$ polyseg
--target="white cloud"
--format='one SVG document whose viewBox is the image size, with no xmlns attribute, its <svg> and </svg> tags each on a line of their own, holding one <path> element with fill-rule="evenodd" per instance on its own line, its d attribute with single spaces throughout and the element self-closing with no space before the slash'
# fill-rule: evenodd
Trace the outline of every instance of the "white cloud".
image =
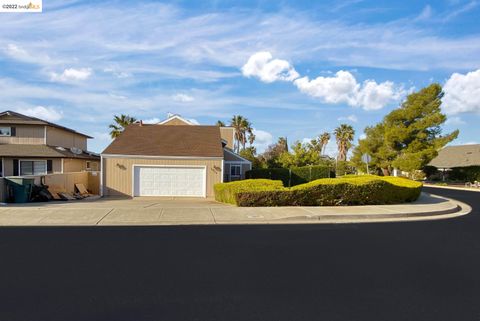
<svg viewBox="0 0 480 321">
<path fill-rule="evenodd" d="M 352 114 L 353 115 L 349 115 L 345 117 L 339 117 L 338 120 L 341 121 L 347 121 L 354 122 L 354 123 L 358 122 L 358 120 L 357 116 L 356 116 Z"/>
<path fill-rule="evenodd" d="M 253 128 L 253 133 L 255 136 L 254 146 L 256 147 L 257 151 L 257 153 L 262 153 L 267 147 L 273 143 L 273 135 L 270 133 L 266 131 Z"/>
<path fill-rule="evenodd" d="M 192 118 L 188 118 L 187 120 L 193 124 L 196 125 L 200 125 L 200 124 L 196 119 Z"/>
<path fill-rule="evenodd" d="M 271 59 L 273 58 L 270 52 L 257 52 L 250 57 L 245 65 L 241 68 L 242 72 L 245 77 L 258 77 L 262 82 L 270 83 L 279 80 L 292 81 L 300 76 L 288 61 L 279 59 Z"/>
<path fill-rule="evenodd" d="M 294 82 L 298 89 L 302 92 L 319 99 L 325 103 L 334 103 L 332 104 L 344 103 L 356 107 L 361 107 L 366 110 L 375 110 L 380 109 L 388 104 L 397 100 L 405 93 L 401 87 L 396 89 L 393 82 L 387 81 L 379 84 L 373 80 L 365 80 L 363 84 L 359 84 L 353 75 L 347 71 L 340 70 L 333 77 L 326 77 L 320 76 L 311 80 L 307 77 L 299 78 Z"/>
<path fill-rule="evenodd" d="M 453 73 L 443 87 L 445 94 L 443 98 L 443 103 L 442 107 L 444 112 L 451 115 L 468 112 L 480 112 L 480 69 L 465 74 Z"/>
<path fill-rule="evenodd" d="M 92 72 L 91 68 L 83 68 L 77 69 L 73 68 L 69 68 L 64 70 L 61 74 L 53 72 L 49 75 L 52 77 L 50 77 L 52 81 L 62 82 L 75 81 L 79 81 L 88 79 L 92 74 Z"/>
<path fill-rule="evenodd" d="M 161 120 L 159 118 L 155 117 L 154 118 L 143 120 L 143 123 L 148 124 L 156 124 L 160 122 Z"/>
<path fill-rule="evenodd" d="M 37 107 L 24 108 L 20 108 L 16 110 L 17 112 L 30 116 L 53 122 L 57 121 L 63 118 L 63 113 L 51 107 L 35 106 Z"/>
<path fill-rule="evenodd" d="M 467 123 L 459 117 L 458 116 L 454 116 L 452 117 L 448 117 L 445 123 L 447 125 L 459 126 Z"/>
<path fill-rule="evenodd" d="M 172 96 L 172 98 L 174 101 L 181 102 L 193 102 L 195 100 L 194 97 L 190 96 L 186 94 L 179 93 Z"/>
<path fill-rule="evenodd" d="M 415 20 L 418 21 L 422 21 L 427 20 L 432 17 L 432 8 L 431 6 L 427 4 L 423 9 L 421 13 L 417 16 Z"/>
</svg>

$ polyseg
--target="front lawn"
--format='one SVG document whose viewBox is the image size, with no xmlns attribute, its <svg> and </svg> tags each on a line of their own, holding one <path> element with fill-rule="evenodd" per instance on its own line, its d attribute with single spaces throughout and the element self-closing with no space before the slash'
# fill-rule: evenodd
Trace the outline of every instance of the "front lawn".
<svg viewBox="0 0 480 321">
<path fill-rule="evenodd" d="M 314 181 L 289 188 L 283 186 L 282 182 L 265 179 L 255 179 L 226 183 L 215 184 L 215 197 L 217 201 L 234 204 L 240 206 L 328 206 L 351 205 L 368 205 L 395 204 L 415 201 L 420 195 L 422 184 L 418 182 L 398 177 L 387 177 L 370 175 L 356 176 L 351 175 L 343 177 L 319 179 Z"/>
</svg>

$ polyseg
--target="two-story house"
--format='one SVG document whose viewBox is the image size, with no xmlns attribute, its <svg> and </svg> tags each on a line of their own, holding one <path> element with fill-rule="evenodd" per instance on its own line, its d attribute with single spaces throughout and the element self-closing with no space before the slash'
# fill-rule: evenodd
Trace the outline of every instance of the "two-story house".
<svg viewBox="0 0 480 321">
<path fill-rule="evenodd" d="M 87 140 L 92 137 L 62 126 L 37 118 L 10 111 L 0 112 L 0 152 L 1 164 L 0 168 L 2 177 L 11 176 L 45 175 L 43 174 L 76 172 L 100 169 L 100 158 L 97 154 L 87 151 Z"/>
</svg>

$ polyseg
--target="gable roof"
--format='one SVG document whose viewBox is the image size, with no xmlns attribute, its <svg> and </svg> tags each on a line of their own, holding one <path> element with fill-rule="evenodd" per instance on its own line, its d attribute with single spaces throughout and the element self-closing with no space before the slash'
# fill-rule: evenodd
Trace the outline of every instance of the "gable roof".
<svg viewBox="0 0 480 321">
<path fill-rule="evenodd" d="M 170 116 L 166 119 L 158 123 L 157 125 L 163 125 L 168 123 L 169 122 L 177 120 L 178 121 L 185 123 L 185 125 L 195 125 L 195 124 L 188 120 L 181 117 L 181 116 L 175 114 L 171 116 Z"/>
<path fill-rule="evenodd" d="M 173 125 L 167 126 L 132 124 L 125 129 L 123 133 L 112 142 L 101 154 L 118 155 L 159 156 L 201 157 L 214 157 L 223 158 L 223 151 L 221 142 L 220 131 L 217 126 L 195 126 Z"/>
<path fill-rule="evenodd" d="M 431 161 L 428 165 L 437 167 L 438 168 L 445 168 L 445 169 L 457 167 L 480 166 L 480 144 L 474 144 L 470 145 L 466 145 L 448 146 L 439 151 L 438 156 Z"/>
<path fill-rule="evenodd" d="M 46 125 L 64 130 L 73 133 L 83 136 L 87 138 L 94 138 L 90 136 L 82 133 L 81 133 L 69 128 L 56 124 L 35 117 L 29 116 L 19 113 L 12 111 L 8 110 L 0 113 L 0 120 L 0 124 L 23 124 L 27 125 L 31 124 L 36 125 Z M 1 118 L 5 116 L 12 116 L 17 119 L 1 119 Z"/>
</svg>

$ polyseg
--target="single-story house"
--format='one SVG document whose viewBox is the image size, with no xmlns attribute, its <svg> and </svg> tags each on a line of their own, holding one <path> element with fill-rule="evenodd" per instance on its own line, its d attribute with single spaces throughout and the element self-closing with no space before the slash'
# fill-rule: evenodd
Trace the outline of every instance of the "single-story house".
<svg viewBox="0 0 480 321">
<path fill-rule="evenodd" d="M 234 134 L 232 127 L 225 127 L 197 125 L 177 115 L 173 115 L 158 124 L 145 124 L 141 122 L 130 125 L 101 153 L 101 166 L 102 170 L 101 183 L 102 196 L 171 196 L 214 197 L 214 184 L 244 178 L 246 171 L 251 169 L 251 162 L 232 151 Z"/>
<path fill-rule="evenodd" d="M 443 180 L 452 173 L 455 176 L 461 176 L 452 178 L 460 178 L 464 175 L 458 175 L 459 173 L 473 170 L 477 167 L 480 167 L 480 144 L 470 144 L 468 145 L 463 145 L 449 146 L 445 147 L 439 151 L 438 156 L 433 159 L 428 165 L 436 168 L 442 172 Z"/>
</svg>

